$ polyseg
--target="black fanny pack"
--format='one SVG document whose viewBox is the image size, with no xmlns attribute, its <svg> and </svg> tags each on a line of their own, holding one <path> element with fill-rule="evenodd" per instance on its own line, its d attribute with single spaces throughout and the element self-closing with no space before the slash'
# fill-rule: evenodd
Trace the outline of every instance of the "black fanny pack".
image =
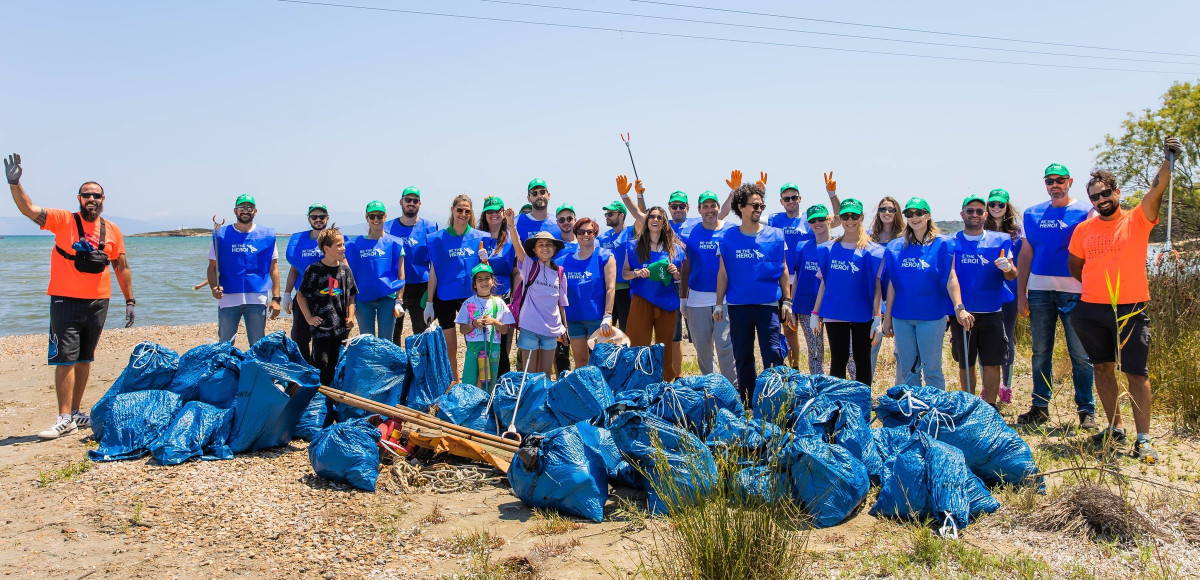
<svg viewBox="0 0 1200 580">
<path fill-rule="evenodd" d="M 75 269 L 80 272 L 92 274 L 102 273 L 109 264 L 109 259 L 104 249 L 106 233 L 104 219 L 100 218 L 100 227 L 98 247 L 94 248 L 88 243 L 82 225 L 82 221 L 78 213 L 73 213 L 79 239 L 72 247 L 74 254 L 69 254 L 55 244 L 55 250 L 63 257 L 73 262 Z"/>
</svg>

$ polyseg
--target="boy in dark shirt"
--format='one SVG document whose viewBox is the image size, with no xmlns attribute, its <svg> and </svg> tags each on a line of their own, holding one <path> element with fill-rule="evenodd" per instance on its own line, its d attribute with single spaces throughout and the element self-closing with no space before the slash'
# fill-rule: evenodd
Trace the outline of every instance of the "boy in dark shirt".
<svg viewBox="0 0 1200 580">
<path fill-rule="evenodd" d="M 320 371 L 320 383 L 327 386 L 332 381 L 340 349 L 355 322 L 355 306 L 354 297 L 358 292 L 352 273 L 345 260 L 345 239 L 335 226 L 322 231 L 318 238 L 318 244 L 325 257 L 310 265 L 304 272 L 295 301 L 299 311 L 312 329 L 312 353 L 314 366 Z M 330 399 L 326 425 L 337 420 Z"/>
</svg>

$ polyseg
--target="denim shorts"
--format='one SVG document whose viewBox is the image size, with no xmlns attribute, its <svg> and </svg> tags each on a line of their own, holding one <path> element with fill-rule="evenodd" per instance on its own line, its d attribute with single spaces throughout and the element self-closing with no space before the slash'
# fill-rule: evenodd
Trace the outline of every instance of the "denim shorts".
<svg viewBox="0 0 1200 580">
<path fill-rule="evenodd" d="M 574 339 L 584 339 L 588 338 L 600 328 L 602 320 L 590 320 L 588 321 L 568 321 L 567 325 L 569 338 Z"/>
<path fill-rule="evenodd" d="M 557 341 L 557 337 L 541 335 L 537 333 L 522 329 L 520 330 L 517 342 L 517 348 L 530 351 L 537 350 L 552 350 L 556 348 Z"/>
</svg>

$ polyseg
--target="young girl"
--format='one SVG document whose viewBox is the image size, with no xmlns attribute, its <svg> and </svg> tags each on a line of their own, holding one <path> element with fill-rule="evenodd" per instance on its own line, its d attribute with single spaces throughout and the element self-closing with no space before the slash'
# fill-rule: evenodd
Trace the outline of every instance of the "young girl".
<svg viewBox="0 0 1200 580">
<path fill-rule="evenodd" d="M 335 226 L 322 231 L 318 238 L 318 244 L 324 258 L 306 267 L 294 301 L 299 311 L 311 328 L 313 365 L 320 371 L 320 383 L 327 386 L 332 382 L 340 347 L 348 336 L 355 323 L 355 297 L 357 289 L 352 272 L 345 262 L 345 241 L 339 230 Z M 331 398 L 327 403 L 327 425 L 337 420 Z"/>
<path fill-rule="evenodd" d="M 514 244 L 514 248 L 520 281 L 523 285 L 523 292 L 519 307 L 518 325 L 520 332 L 516 344 L 523 357 L 535 356 L 528 366 L 551 377 L 557 340 L 567 334 L 565 308 L 568 304 L 565 276 L 561 268 L 552 261 L 555 255 L 564 248 L 564 243 L 547 232 L 538 232 L 531 235 L 520 245 Z M 519 239 L 513 210 L 509 208 L 504 211 L 509 225 L 509 236 L 513 239 Z"/>
<path fill-rule="evenodd" d="M 500 339 L 515 321 L 505 302 L 500 297 L 492 295 L 495 284 L 494 275 L 490 265 L 480 264 L 471 269 L 472 287 L 475 293 L 465 301 L 456 318 L 459 330 L 464 336 L 466 348 L 462 373 L 462 382 L 479 386 L 490 392 L 499 374 L 500 350 Z M 478 359 L 481 352 L 485 353 L 485 357 L 488 362 L 490 373 L 487 377 L 479 377 L 478 372 Z"/>
</svg>

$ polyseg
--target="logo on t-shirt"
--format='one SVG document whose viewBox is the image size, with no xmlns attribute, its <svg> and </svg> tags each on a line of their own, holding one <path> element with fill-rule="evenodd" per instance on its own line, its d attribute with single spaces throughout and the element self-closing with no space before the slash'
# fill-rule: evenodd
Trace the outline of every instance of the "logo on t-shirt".
<svg viewBox="0 0 1200 580">
<path fill-rule="evenodd" d="M 574 272 L 576 271 L 567 272 L 567 276 L 568 280 L 576 280 L 586 282 L 590 280 L 593 276 L 593 272 L 589 270 Z"/>
<path fill-rule="evenodd" d="M 748 249 L 739 249 L 735 250 L 735 257 L 738 259 L 756 259 L 761 260 L 765 258 L 765 254 L 754 248 Z"/>
<path fill-rule="evenodd" d="M 927 262 L 919 258 L 907 258 L 902 260 L 900 266 L 902 268 L 914 268 L 923 270 L 932 267 Z"/>
<path fill-rule="evenodd" d="M 1041 229 L 1066 229 L 1070 227 L 1064 220 L 1048 219 L 1044 219 L 1039 221 L 1038 227 Z"/>
<path fill-rule="evenodd" d="M 832 270 L 848 271 L 852 273 L 856 273 L 860 271 L 860 268 L 852 262 L 837 260 L 832 260 L 830 266 Z"/>
<path fill-rule="evenodd" d="M 981 254 L 968 254 L 964 253 L 960 255 L 960 263 L 967 264 L 978 264 L 987 265 L 991 262 Z"/>
<path fill-rule="evenodd" d="M 306 248 L 301 251 L 300 256 L 304 258 L 309 258 L 316 257 L 318 258 L 323 257 L 323 252 L 319 248 L 313 247 L 315 248 Z"/>
<path fill-rule="evenodd" d="M 465 248 L 454 248 L 450 249 L 448 253 L 451 258 L 455 258 L 468 257 L 474 253 L 472 249 L 463 247 Z"/>
<path fill-rule="evenodd" d="M 232 253 L 253 253 L 256 251 L 254 246 L 246 244 L 231 244 L 229 251 Z"/>
<path fill-rule="evenodd" d="M 342 295 L 343 291 L 339 286 L 339 284 L 336 278 L 331 275 L 328 279 L 327 287 L 320 290 L 318 294 L 330 296 L 338 296 Z"/>
<path fill-rule="evenodd" d="M 702 241 L 697 244 L 699 250 L 717 250 L 719 245 L 716 241 Z"/>
<path fill-rule="evenodd" d="M 369 248 L 365 249 L 361 249 L 359 255 L 360 258 L 385 257 L 386 253 L 384 249 L 380 248 Z"/>
</svg>

